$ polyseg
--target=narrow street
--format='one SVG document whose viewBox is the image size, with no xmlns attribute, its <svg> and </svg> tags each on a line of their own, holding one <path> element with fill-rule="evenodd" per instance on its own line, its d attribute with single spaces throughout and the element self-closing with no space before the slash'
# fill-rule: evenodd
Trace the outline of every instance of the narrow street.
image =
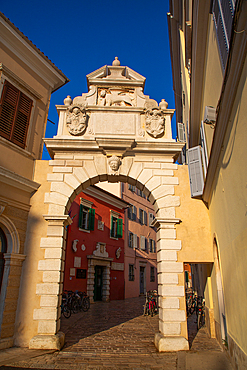
<svg viewBox="0 0 247 370">
<path fill-rule="evenodd" d="M 201 328 L 198 333 L 196 329 L 195 316 L 189 318 L 189 339 L 191 348 L 190 352 L 158 353 L 154 345 L 154 333 L 158 331 L 158 315 L 151 317 L 142 315 L 143 311 L 144 297 L 108 302 L 99 302 L 92 304 L 89 311 L 72 315 L 69 319 L 62 318 L 61 330 L 66 334 L 66 342 L 64 348 L 59 352 L 50 351 L 50 353 L 23 349 L 16 349 L 20 354 L 21 361 L 18 361 L 18 357 L 14 357 L 14 351 L 8 350 L 0 351 L 0 365 L 0 369 L 23 368 L 64 369 L 146 369 L 187 370 L 205 369 L 216 370 L 232 370 L 226 355 L 214 339 L 209 339 L 205 328 Z"/>
</svg>

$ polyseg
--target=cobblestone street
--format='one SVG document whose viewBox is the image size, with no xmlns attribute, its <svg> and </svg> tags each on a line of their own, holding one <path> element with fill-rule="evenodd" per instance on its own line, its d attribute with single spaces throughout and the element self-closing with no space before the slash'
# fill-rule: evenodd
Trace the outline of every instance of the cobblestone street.
<svg viewBox="0 0 247 370">
<path fill-rule="evenodd" d="M 194 369 L 227 370 L 231 368 L 226 356 L 214 339 L 209 339 L 204 327 L 197 333 L 194 316 L 189 318 L 189 339 L 191 347 L 191 352 L 158 353 L 154 345 L 154 335 L 158 330 L 158 316 L 151 317 L 142 315 L 143 311 L 144 297 L 120 301 L 113 301 L 108 303 L 98 302 L 92 305 L 89 311 L 72 315 L 70 319 L 62 319 L 61 330 L 66 334 L 66 342 L 62 351 L 43 354 L 42 351 L 36 351 L 34 358 L 30 354 L 30 350 L 26 350 L 26 358 L 22 353 L 21 361 L 17 361 L 18 357 L 1 362 L 4 355 L 8 350 L 0 352 L 0 365 L 5 365 L 0 368 L 4 369 L 6 365 L 17 368 L 69 369 L 143 369 L 190 370 Z M 196 367 L 203 357 L 205 362 Z"/>
</svg>

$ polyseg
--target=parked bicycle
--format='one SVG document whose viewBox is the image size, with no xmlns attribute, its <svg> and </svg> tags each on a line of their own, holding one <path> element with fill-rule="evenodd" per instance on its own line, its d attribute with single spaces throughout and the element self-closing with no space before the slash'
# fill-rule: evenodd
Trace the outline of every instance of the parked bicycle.
<svg viewBox="0 0 247 370">
<path fill-rule="evenodd" d="M 157 295 L 157 291 L 155 290 L 151 290 L 147 292 L 146 293 L 146 300 L 144 306 L 144 311 L 143 315 L 150 315 L 152 316 L 158 312 Z"/>
<path fill-rule="evenodd" d="M 190 289 L 186 291 L 186 302 L 187 316 L 188 316 L 192 315 L 197 308 L 197 293 L 191 289 Z"/>
<path fill-rule="evenodd" d="M 62 297 L 61 312 L 65 318 L 69 318 L 71 315 L 71 309 L 68 303 L 68 301 L 67 297 L 65 293 L 63 293 Z"/>
<path fill-rule="evenodd" d="M 205 321 L 205 301 L 203 297 L 202 296 L 198 296 L 197 301 L 197 328 L 198 330 L 204 325 Z"/>
</svg>

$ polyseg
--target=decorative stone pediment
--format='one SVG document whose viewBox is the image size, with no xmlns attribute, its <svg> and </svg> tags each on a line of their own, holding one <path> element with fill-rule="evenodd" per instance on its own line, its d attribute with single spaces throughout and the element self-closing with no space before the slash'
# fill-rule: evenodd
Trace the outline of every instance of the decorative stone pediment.
<svg viewBox="0 0 247 370">
<path fill-rule="evenodd" d="M 63 151 L 73 147 L 76 151 L 89 146 L 95 154 L 107 156 L 107 160 L 114 155 L 122 160 L 126 154 L 134 149 L 138 151 L 138 147 L 153 147 L 154 140 L 157 146 L 166 144 L 173 145 L 176 141 L 172 138 L 171 121 L 174 110 L 168 108 L 168 104 L 163 98 L 160 103 L 144 94 L 145 77 L 126 66 L 121 66 L 119 61 L 116 57 L 111 66 L 106 65 L 87 75 L 88 91 L 79 96 L 72 98 L 68 95 L 64 100 L 64 105 L 56 106 L 59 116 L 58 133 L 53 139 L 44 139 L 51 157 L 56 150 Z M 108 167 L 108 173 L 116 175 L 118 171 L 107 163 Z M 117 169 L 121 168 L 120 162 Z"/>
<path fill-rule="evenodd" d="M 103 257 L 108 258 L 109 256 L 108 252 L 106 252 L 106 244 L 104 243 L 99 243 L 101 242 L 97 243 L 96 248 L 93 252 L 93 255 L 97 257 Z"/>
</svg>

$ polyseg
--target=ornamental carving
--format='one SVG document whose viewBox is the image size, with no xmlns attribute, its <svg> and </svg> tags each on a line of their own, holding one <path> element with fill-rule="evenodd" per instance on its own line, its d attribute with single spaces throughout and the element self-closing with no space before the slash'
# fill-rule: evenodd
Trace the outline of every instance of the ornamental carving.
<svg viewBox="0 0 247 370">
<path fill-rule="evenodd" d="M 88 117 L 88 116 L 84 107 L 83 108 L 77 105 L 72 105 L 68 110 L 66 123 L 68 130 L 71 135 L 82 135 L 85 131 L 87 127 Z"/>
<path fill-rule="evenodd" d="M 117 174 L 117 172 L 120 166 L 121 162 L 120 158 L 114 155 L 113 156 L 109 158 L 108 163 L 111 170 L 113 174 Z"/>
<path fill-rule="evenodd" d="M 150 135 L 154 137 L 159 137 L 164 134 L 165 130 L 165 118 L 163 113 L 160 109 L 156 108 L 150 108 L 152 109 L 148 109 L 145 111 L 145 115 L 146 123 L 145 121 L 146 132 Z"/>
</svg>

